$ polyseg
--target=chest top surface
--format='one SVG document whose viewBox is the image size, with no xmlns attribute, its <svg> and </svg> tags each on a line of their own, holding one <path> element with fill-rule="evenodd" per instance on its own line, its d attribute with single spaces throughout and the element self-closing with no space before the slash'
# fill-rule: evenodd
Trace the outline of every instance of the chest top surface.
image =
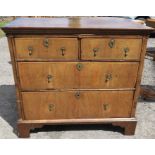
<svg viewBox="0 0 155 155">
<path fill-rule="evenodd" d="M 58 33 L 65 34 L 79 34 L 83 33 L 85 34 L 89 33 L 96 34 L 132 34 L 148 34 L 153 31 L 153 28 L 148 27 L 143 24 L 138 23 L 130 19 L 119 18 L 113 17 L 59 17 L 55 18 L 18 18 L 2 28 L 5 32 L 7 34 L 56 34 L 60 34 Z"/>
</svg>

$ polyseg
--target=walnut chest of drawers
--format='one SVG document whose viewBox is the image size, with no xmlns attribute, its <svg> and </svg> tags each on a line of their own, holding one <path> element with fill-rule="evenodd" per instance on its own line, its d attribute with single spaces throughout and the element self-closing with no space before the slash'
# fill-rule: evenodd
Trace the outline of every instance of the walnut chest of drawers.
<svg viewBox="0 0 155 155">
<path fill-rule="evenodd" d="M 143 25 L 127 19 L 103 17 L 68 17 L 64 18 L 19 18 L 2 28 L 7 36 L 10 50 L 16 88 L 17 102 L 19 112 L 18 131 L 20 137 L 28 137 L 31 129 L 43 127 L 43 125 L 68 124 L 110 124 L 124 128 L 124 134 L 129 135 L 134 134 L 137 121 L 135 117 L 136 102 L 138 97 L 146 47 L 147 42 L 147 38 L 152 29 Z"/>
</svg>

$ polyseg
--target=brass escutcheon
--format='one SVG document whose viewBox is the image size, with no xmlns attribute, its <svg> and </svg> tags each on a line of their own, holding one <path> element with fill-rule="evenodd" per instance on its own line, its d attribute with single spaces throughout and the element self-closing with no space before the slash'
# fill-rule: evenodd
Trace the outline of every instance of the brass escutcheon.
<svg viewBox="0 0 155 155">
<path fill-rule="evenodd" d="M 47 75 L 48 84 L 49 83 L 52 81 L 52 77 L 54 76 L 51 75 Z"/>
<path fill-rule="evenodd" d="M 66 48 L 65 47 L 61 47 L 60 50 L 63 57 L 65 54 Z"/>
<path fill-rule="evenodd" d="M 103 109 L 106 111 L 108 108 L 109 104 L 103 104 Z"/>
<path fill-rule="evenodd" d="M 111 80 L 112 80 L 112 74 L 108 73 L 110 74 L 106 74 L 105 77 L 105 82 L 107 82 Z"/>
<path fill-rule="evenodd" d="M 124 57 L 127 57 L 129 55 L 127 53 L 129 52 L 129 48 L 127 47 L 125 48 L 124 49 Z"/>
<path fill-rule="evenodd" d="M 115 46 L 115 40 L 113 39 L 111 39 L 109 43 L 109 47 L 112 48 Z"/>
<path fill-rule="evenodd" d="M 79 63 L 76 65 L 77 70 L 80 71 L 81 71 L 82 67 L 83 69 L 83 64 Z"/>
<path fill-rule="evenodd" d="M 44 47 L 48 48 L 49 46 L 49 42 L 47 38 L 45 39 L 44 39 L 43 43 Z"/>
<path fill-rule="evenodd" d="M 78 100 L 80 97 L 80 92 L 79 91 L 75 93 L 75 96 Z"/>
<path fill-rule="evenodd" d="M 94 55 L 95 58 L 97 54 L 96 54 L 99 50 L 99 48 L 95 48 L 93 49 Z"/>
<path fill-rule="evenodd" d="M 33 52 L 33 47 L 31 46 L 28 47 L 29 55 L 30 56 L 31 56 Z"/>
<path fill-rule="evenodd" d="M 51 111 L 54 109 L 54 104 L 49 104 L 48 106 L 48 110 Z"/>
</svg>

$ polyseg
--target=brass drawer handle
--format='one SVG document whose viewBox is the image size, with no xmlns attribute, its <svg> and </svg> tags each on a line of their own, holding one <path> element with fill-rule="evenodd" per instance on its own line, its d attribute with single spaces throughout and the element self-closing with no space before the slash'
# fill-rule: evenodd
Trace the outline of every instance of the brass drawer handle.
<svg viewBox="0 0 155 155">
<path fill-rule="evenodd" d="M 53 76 L 52 75 L 48 75 L 47 78 L 49 84 L 52 80 Z"/>
<path fill-rule="evenodd" d="M 76 100 L 77 99 L 81 98 L 80 97 L 80 92 L 79 91 L 75 93 Z"/>
<path fill-rule="evenodd" d="M 128 56 L 129 48 L 127 47 L 125 48 L 124 49 L 124 57 L 127 57 Z"/>
<path fill-rule="evenodd" d="M 106 112 L 107 108 L 108 110 L 109 104 L 103 104 L 103 108 Z"/>
<path fill-rule="evenodd" d="M 49 42 L 47 38 L 45 39 L 44 39 L 43 43 L 44 47 L 48 48 L 49 46 Z"/>
<path fill-rule="evenodd" d="M 83 64 L 79 63 L 76 65 L 77 70 L 80 71 L 81 71 L 82 67 L 83 69 Z"/>
<path fill-rule="evenodd" d="M 33 52 L 33 47 L 31 46 L 28 47 L 29 55 L 30 56 L 31 56 Z"/>
<path fill-rule="evenodd" d="M 95 58 L 97 54 L 96 54 L 99 50 L 99 48 L 95 48 L 93 49 L 94 55 Z"/>
<path fill-rule="evenodd" d="M 60 50 L 63 57 L 65 54 L 66 48 L 65 47 L 61 47 Z"/>
<path fill-rule="evenodd" d="M 55 110 L 54 109 L 54 104 L 49 104 L 48 106 L 48 110 L 51 111 Z"/>
<path fill-rule="evenodd" d="M 109 43 L 109 47 L 112 48 L 115 46 L 115 40 L 113 39 L 111 39 Z"/>
<path fill-rule="evenodd" d="M 105 78 L 105 82 L 107 82 L 111 80 L 112 80 L 112 74 L 106 74 Z"/>
</svg>

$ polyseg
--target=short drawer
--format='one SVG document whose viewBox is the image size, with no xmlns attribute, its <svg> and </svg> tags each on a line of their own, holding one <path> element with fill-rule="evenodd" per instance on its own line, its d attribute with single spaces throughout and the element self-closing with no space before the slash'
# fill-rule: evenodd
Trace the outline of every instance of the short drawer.
<svg viewBox="0 0 155 155">
<path fill-rule="evenodd" d="M 29 59 L 27 60 L 36 59 L 56 59 L 60 60 L 71 59 L 78 59 L 78 43 L 77 38 L 37 38 L 33 37 L 35 38 L 15 38 L 16 54 L 17 59 Z"/>
<path fill-rule="evenodd" d="M 103 118 L 124 117 L 130 117 L 131 109 L 132 105 L 133 93 L 132 91 L 81 91 L 65 91 L 63 92 L 54 91 L 50 92 L 23 92 L 22 94 L 24 114 L 26 120 L 57 119 L 63 119 L 84 118 Z"/>
<path fill-rule="evenodd" d="M 81 41 L 81 48 L 82 52 L 81 55 L 81 59 L 86 60 L 100 60 L 104 59 L 117 60 L 117 59 L 124 60 L 131 60 L 129 59 L 139 60 L 140 58 L 141 49 L 142 43 L 142 39 L 136 39 L 130 38 L 132 39 L 122 38 L 83 38 Z"/>
<path fill-rule="evenodd" d="M 91 89 L 96 88 L 94 89 L 105 88 L 134 88 L 136 82 L 137 74 L 139 63 L 135 62 L 18 62 L 18 63 L 20 82 L 22 90 L 32 90 L 57 89 L 67 89 L 78 88 L 85 89 L 89 88 Z"/>
</svg>

